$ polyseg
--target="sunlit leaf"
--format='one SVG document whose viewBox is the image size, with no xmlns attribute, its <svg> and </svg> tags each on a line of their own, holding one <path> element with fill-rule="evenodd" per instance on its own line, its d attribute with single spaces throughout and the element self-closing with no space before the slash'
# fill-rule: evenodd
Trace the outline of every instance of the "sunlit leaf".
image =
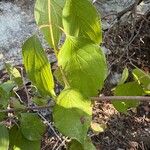
<svg viewBox="0 0 150 150">
<path fill-rule="evenodd" d="M 36 0 L 35 9 L 35 19 L 37 24 L 43 33 L 45 37 L 45 38 L 50 45 L 52 48 L 53 46 L 58 44 L 61 32 L 59 28 L 60 27 L 62 26 L 62 11 L 64 4 L 65 0 Z"/>
<path fill-rule="evenodd" d="M 106 127 L 106 125 L 105 124 L 101 124 L 93 122 L 91 122 L 91 128 L 95 134 L 97 134 L 105 131 Z"/>
<path fill-rule="evenodd" d="M 71 87 L 81 90 L 80 91 L 80 92 L 87 96 L 93 96 L 97 95 L 98 91 L 102 89 L 104 81 L 106 77 L 107 73 L 107 67 L 104 54 L 103 53 L 99 46 L 94 44 L 93 43 L 92 41 L 85 38 L 80 38 L 68 37 L 59 53 L 58 58 L 58 65 L 63 67 L 62 68 Z"/>
<path fill-rule="evenodd" d="M 22 113 L 21 116 L 21 121 L 20 119 L 21 125 L 21 131 L 25 138 L 31 141 L 36 141 L 41 140 L 42 137 L 45 131 L 45 126 L 40 119 L 37 114 L 31 113 Z"/>
<path fill-rule="evenodd" d="M 33 83 L 38 89 L 42 95 L 54 95 L 54 83 L 52 74 L 50 66 L 50 64 L 46 55 L 41 45 L 39 39 L 35 36 L 33 36 L 27 40 L 24 44 L 22 48 L 23 50 L 23 59 L 26 71 L 30 79 Z"/>
<path fill-rule="evenodd" d="M 8 72 L 10 76 L 10 79 L 14 81 L 17 85 L 22 85 L 23 83 L 22 78 L 20 73 L 17 69 L 17 68 L 14 67 L 7 63 L 5 65 Z"/>
<path fill-rule="evenodd" d="M 138 81 L 142 86 L 144 89 L 144 90 L 148 90 L 146 91 L 150 90 L 150 74 L 147 73 L 142 70 L 137 68 L 138 69 L 134 69 L 132 73 L 135 79 L 138 80 Z"/>
<path fill-rule="evenodd" d="M 123 71 L 122 76 L 118 84 L 119 85 L 123 84 L 127 79 L 129 75 L 129 72 L 127 66 Z"/>
<path fill-rule="evenodd" d="M 119 96 L 142 96 L 143 92 L 143 90 L 141 86 L 136 82 L 127 82 L 129 83 L 122 84 L 117 86 L 115 90 L 114 95 Z M 129 108 L 134 107 L 136 107 L 139 103 L 139 101 L 137 100 L 113 100 L 112 102 L 114 106 L 118 111 L 122 112 L 126 112 Z"/>
<path fill-rule="evenodd" d="M 0 150 L 8 150 L 9 146 L 9 135 L 8 130 L 4 125 L 0 124 Z"/>
<path fill-rule="evenodd" d="M 76 37 L 80 36 L 84 36 L 94 41 L 94 43 L 100 44 L 102 41 L 102 36 L 100 19 L 98 14 L 92 3 L 87 0 L 78 0 L 80 1 L 72 0 L 67 0 L 65 6 L 63 10 L 63 23 L 64 29 L 67 35 L 76 36 Z"/>
<path fill-rule="evenodd" d="M 62 92 L 58 97 L 56 106 L 54 108 L 54 114 L 53 112 L 54 121 L 55 125 L 61 133 L 69 137 L 77 140 L 81 143 L 85 143 L 84 142 L 86 138 L 88 129 L 89 128 L 92 114 L 92 111 L 91 102 L 83 96 L 77 91 L 73 89 L 67 89 L 63 91 Z"/>
</svg>

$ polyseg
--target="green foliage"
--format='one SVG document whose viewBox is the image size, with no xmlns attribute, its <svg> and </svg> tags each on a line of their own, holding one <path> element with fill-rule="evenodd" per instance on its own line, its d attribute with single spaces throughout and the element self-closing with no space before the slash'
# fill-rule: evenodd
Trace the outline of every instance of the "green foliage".
<svg viewBox="0 0 150 150">
<path fill-rule="evenodd" d="M 90 100 L 86 98 L 80 93 L 77 90 L 73 89 L 67 89 L 63 91 L 62 91 L 60 95 L 58 96 L 56 105 L 54 108 L 54 114 L 53 114 L 55 126 L 65 135 L 69 137 L 77 140 L 81 143 L 85 143 L 84 142 L 86 138 L 88 129 L 91 121 L 92 109 Z"/>
<path fill-rule="evenodd" d="M 79 89 L 81 93 L 82 93 L 87 96 L 93 96 L 97 95 L 99 89 L 100 91 L 102 87 L 107 74 L 106 63 L 104 55 L 102 51 L 99 46 L 95 44 L 90 40 L 86 38 L 68 37 L 67 38 L 64 44 L 59 53 L 58 58 L 58 65 L 61 66 L 64 71 L 70 85 L 73 88 Z"/>
<path fill-rule="evenodd" d="M 138 84 L 142 84 L 141 85 L 144 89 L 144 91 L 150 93 L 150 74 L 146 73 L 140 69 L 136 68 L 137 69 L 134 69 L 132 73 L 135 79 L 136 80 L 140 83 Z"/>
<path fill-rule="evenodd" d="M 122 76 L 118 84 L 119 85 L 123 84 L 127 79 L 129 75 L 128 67 L 127 69 L 126 67 L 123 71 Z"/>
<path fill-rule="evenodd" d="M 42 47 L 40 43 L 40 42 L 36 36 L 32 36 L 25 42 L 22 48 L 23 56 L 24 63 L 26 71 L 30 79 L 33 83 L 38 89 L 42 95 L 55 95 L 54 92 L 54 83 L 52 73 L 50 68 L 50 64 L 46 55 L 43 48 Z"/>
<path fill-rule="evenodd" d="M 62 15 L 61 17 L 63 7 L 64 5 L 65 0 L 36 0 L 35 9 L 35 19 L 37 24 L 40 28 L 45 37 L 45 38 L 51 47 L 53 48 L 58 44 L 60 36 L 60 32 L 61 34 L 59 27 L 62 27 Z"/>
<path fill-rule="evenodd" d="M 8 150 L 9 146 L 9 135 L 8 130 L 4 125 L 0 124 L 0 150 Z"/>
<path fill-rule="evenodd" d="M 45 131 L 45 126 L 41 121 L 37 114 L 31 113 L 22 113 L 21 116 L 21 121 L 20 119 L 21 125 L 21 131 L 25 138 L 31 141 L 36 141 L 41 140 L 42 137 Z"/>
<path fill-rule="evenodd" d="M 78 37 L 83 36 L 94 41 L 94 43 L 100 44 L 102 41 L 102 34 L 100 20 L 99 16 L 95 8 L 92 4 L 92 3 L 87 0 L 78 0 L 80 1 L 72 0 L 66 0 L 66 3 L 63 10 L 63 24 L 64 30 L 67 36 L 68 35 Z"/>
<path fill-rule="evenodd" d="M 15 150 L 40 150 L 41 144 L 41 140 L 31 141 L 25 138 L 22 133 L 20 129 L 20 127 L 19 129 L 16 125 L 10 129 L 9 133 L 10 149 Z M 30 124 L 32 124 L 31 122 Z"/>
<path fill-rule="evenodd" d="M 0 112 L 0 122 L 4 120 L 6 117 L 7 119 L 7 114 L 3 112 Z"/>
<path fill-rule="evenodd" d="M 18 86 L 21 86 L 23 83 L 22 78 L 20 73 L 17 69 L 17 68 L 14 67 L 7 63 L 5 64 L 8 74 L 9 72 L 10 79 L 15 82 Z"/>
<path fill-rule="evenodd" d="M 10 96 L 11 96 L 11 92 L 12 90 L 15 86 L 14 82 L 9 80 L 1 84 L 0 85 L 0 107 L 6 108 L 8 104 Z"/>
<path fill-rule="evenodd" d="M 114 95 L 119 96 L 141 96 L 143 94 L 143 90 L 141 86 L 136 82 L 127 82 L 129 83 L 122 84 L 116 87 L 115 92 L 114 90 Z M 140 103 L 136 100 L 113 100 L 113 102 L 112 102 L 114 106 L 118 111 L 122 112 L 126 112 L 129 108 L 134 107 L 135 107 Z"/>
<path fill-rule="evenodd" d="M 71 150 L 96 150 L 95 146 L 92 144 L 91 140 L 87 137 L 83 145 L 76 140 L 72 140 L 70 144 L 69 142 L 68 149 Z"/>
<path fill-rule="evenodd" d="M 22 46 L 23 60 L 26 71 L 29 78 L 41 94 L 39 97 L 35 96 L 32 100 L 33 103 L 41 106 L 47 104 L 47 99 L 50 95 L 56 102 L 53 111 L 53 117 L 56 128 L 63 134 L 72 139 L 72 140 L 68 147 L 69 150 L 96 150 L 90 139 L 87 135 L 90 125 L 94 132 L 95 133 L 103 132 L 106 126 L 102 124 L 91 123 L 92 117 L 92 106 L 90 97 L 97 95 L 102 88 L 107 75 L 107 68 L 105 56 L 99 45 L 102 41 L 102 34 L 100 18 L 95 8 L 89 0 L 36 0 L 35 9 L 35 19 L 38 26 L 48 43 L 54 50 L 58 63 L 57 69 L 52 75 L 51 67 L 45 52 L 37 36 L 30 37 Z M 29 111 L 28 113 L 14 113 L 13 115 L 18 126 L 14 125 L 9 132 L 5 126 L 0 124 L 0 149 L 5 150 L 9 148 L 11 150 L 40 150 L 40 142 L 45 130 L 45 126 L 38 116 L 38 115 Z M 150 75 L 145 73 L 139 69 L 134 69 L 133 74 L 136 81 L 126 83 L 129 73 L 126 67 L 123 72 L 122 77 L 116 88 L 115 87 L 114 95 L 119 96 L 140 96 L 150 91 Z M 9 103 L 13 109 L 24 109 L 25 107 L 15 98 L 10 100 L 12 93 L 14 87 L 22 86 L 22 81 L 21 76 L 18 70 L 7 63 L 6 67 L 11 80 L 0 84 L 0 108 L 7 108 Z M 137 106 L 139 102 L 136 100 L 113 100 L 113 105 L 118 111 L 126 113 L 128 108 Z M 55 85 L 54 84 L 53 74 L 57 80 L 64 88 L 57 97 L 54 90 Z M 59 45 L 59 40 L 63 31 L 66 38 L 62 46 Z M 7 115 L 7 113 L 0 113 L 0 121 L 4 119 Z"/>
</svg>

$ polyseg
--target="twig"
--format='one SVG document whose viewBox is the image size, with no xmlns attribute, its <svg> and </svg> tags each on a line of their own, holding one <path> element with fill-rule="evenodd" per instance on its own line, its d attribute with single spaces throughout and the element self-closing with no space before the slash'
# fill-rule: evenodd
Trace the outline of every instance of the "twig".
<svg viewBox="0 0 150 150">
<path fill-rule="evenodd" d="M 100 101 L 109 100 L 111 101 L 114 100 L 122 101 L 120 100 L 133 100 L 146 101 L 150 101 L 150 96 L 103 96 L 99 97 L 92 97 L 91 99 L 96 101 Z"/>
<path fill-rule="evenodd" d="M 38 114 L 43 120 L 51 129 L 55 135 L 58 139 L 58 140 L 62 142 L 62 140 L 56 132 L 49 121 L 47 121 L 43 115 L 38 112 Z"/>
<path fill-rule="evenodd" d="M 54 106 L 54 104 L 50 104 L 52 105 L 40 106 L 27 107 L 23 108 L 18 108 L 14 109 L 16 108 L 11 108 L 3 110 L 0 110 L 0 113 L 9 113 L 23 111 L 28 111 L 37 110 L 48 109 L 53 106 Z"/>
<path fill-rule="evenodd" d="M 121 101 L 121 100 L 125 101 L 123 100 L 130 100 L 145 101 L 150 101 L 150 96 L 102 96 L 98 97 L 91 97 L 91 99 L 96 101 L 100 101 L 111 100 L 109 101 L 116 100 Z M 27 111 L 38 110 L 47 109 L 55 105 L 53 104 L 49 104 L 51 105 L 42 106 L 38 106 L 28 107 L 15 109 L 13 108 L 2 110 L 0 110 L 0 113 L 4 113 L 2 112 L 7 113 L 14 112 L 23 111 Z"/>
<path fill-rule="evenodd" d="M 23 73 L 23 69 L 24 68 L 20 67 L 22 80 L 23 82 L 24 89 L 27 97 L 27 102 L 28 108 L 30 106 L 31 102 L 30 96 L 29 96 L 28 92 L 25 81 Z"/>
<path fill-rule="evenodd" d="M 122 11 L 117 14 L 117 18 L 119 21 L 121 17 L 128 12 L 134 9 L 134 7 L 140 4 L 143 0 L 136 0 L 135 3 L 134 3 Z"/>
<path fill-rule="evenodd" d="M 65 142 L 66 142 L 68 138 L 67 136 L 57 148 L 56 150 L 59 150 L 64 144 L 65 146 Z"/>
</svg>

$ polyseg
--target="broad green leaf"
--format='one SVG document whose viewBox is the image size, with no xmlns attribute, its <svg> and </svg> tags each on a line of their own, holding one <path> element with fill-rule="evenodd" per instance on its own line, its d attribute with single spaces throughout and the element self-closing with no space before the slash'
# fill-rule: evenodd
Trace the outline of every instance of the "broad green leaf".
<svg viewBox="0 0 150 150">
<path fill-rule="evenodd" d="M 150 74 L 147 73 L 142 70 L 137 68 L 138 69 L 134 69 L 132 73 L 135 79 L 141 84 L 145 91 L 146 90 L 150 90 Z"/>
<path fill-rule="evenodd" d="M 92 144 L 91 139 L 87 137 L 85 141 L 84 140 L 84 144 L 79 143 L 77 140 L 72 140 L 70 144 L 69 142 L 69 146 L 68 149 L 71 150 L 96 150 L 95 146 Z"/>
<path fill-rule="evenodd" d="M 11 128 L 9 133 L 10 145 L 10 149 L 15 150 L 40 150 L 41 144 L 41 140 L 34 141 L 30 141 L 25 138 L 22 134 L 20 128 L 19 128 L 16 126 L 15 126 Z"/>
<path fill-rule="evenodd" d="M 17 69 L 17 68 L 14 67 L 7 63 L 5 65 L 8 72 L 10 76 L 10 79 L 16 83 L 17 85 L 21 86 L 23 83 L 22 78 L 20 73 Z"/>
<path fill-rule="evenodd" d="M 52 48 L 53 46 L 58 44 L 61 32 L 59 28 L 60 27 L 62 26 L 62 11 L 64 4 L 65 0 L 36 0 L 35 9 L 35 19 L 37 24 L 43 33 L 45 37 L 45 38 L 50 45 Z"/>
<path fill-rule="evenodd" d="M 24 44 L 22 48 L 23 50 L 23 59 L 26 71 L 30 79 L 33 83 L 38 89 L 42 95 L 54 95 L 54 83 L 52 74 L 50 64 L 46 55 L 41 45 L 39 39 L 35 36 L 33 36 L 27 40 Z"/>
<path fill-rule="evenodd" d="M 82 95 L 76 90 L 72 89 L 67 89 L 63 91 L 62 91 L 60 95 L 58 97 L 56 105 L 54 108 L 54 114 L 53 112 L 54 121 L 55 125 L 61 133 L 73 139 L 75 139 L 79 141 L 80 143 L 84 143 L 84 142 L 86 138 L 88 129 L 90 125 L 92 114 L 92 109 L 90 100 L 86 98 Z"/>
<path fill-rule="evenodd" d="M 8 79 L 8 81 L 1 84 L 0 85 L 0 106 L 3 106 L 1 107 L 6 108 L 8 104 L 9 99 L 11 95 L 11 92 L 15 85 L 13 81 L 9 81 Z"/>
<path fill-rule="evenodd" d="M 63 10 L 63 21 L 64 31 L 65 31 L 67 35 L 76 36 L 76 37 L 80 36 L 84 36 L 94 41 L 94 43 L 100 44 L 102 41 L 102 35 L 100 19 L 96 10 L 92 3 L 87 0 L 78 0 L 80 1 L 74 0 L 66 0 L 66 2 L 65 6 Z"/>
<path fill-rule="evenodd" d="M 0 122 L 4 120 L 7 116 L 7 114 L 3 112 L 0 112 Z"/>
<path fill-rule="evenodd" d="M 7 107 L 8 101 L 9 100 L 9 96 L 5 90 L 0 86 L 0 107 L 5 107 L 3 108 Z"/>
<path fill-rule="evenodd" d="M 103 86 L 103 83 L 106 77 L 107 71 L 107 67 L 104 54 L 103 53 L 99 46 L 94 44 L 93 43 L 92 41 L 85 38 L 80 38 L 68 37 L 58 55 L 58 65 L 62 67 L 70 85 L 73 88 L 79 89 L 80 92 L 87 96 L 94 96 L 98 94 L 98 90 L 101 90 Z"/>
<path fill-rule="evenodd" d="M 10 101 L 12 106 L 14 107 L 12 108 L 19 109 L 24 109 L 26 107 L 24 105 L 20 103 L 18 99 L 12 98 Z"/>
<path fill-rule="evenodd" d="M 36 97 L 35 96 L 32 100 L 35 104 L 39 106 L 43 106 L 47 104 L 48 103 L 48 99 L 44 98 Z"/>
<path fill-rule="evenodd" d="M 31 113 L 22 113 L 21 116 L 21 121 L 20 119 L 21 125 L 21 131 L 25 138 L 31 141 L 36 141 L 41 140 L 42 137 L 45 131 L 45 126 L 38 116 L 37 114 Z"/>
<path fill-rule="evenodd" d="M 72 139 L 74 140 L 70 140 L 72 141 L 68 144 L 68 150 L 84 150 L 82 144 L 78 142 L 79 141 Z"/>
<path fill-rule="evenodd" d="M 4 125 L 0 124 L 0 150 L 8 150 L 9 146 L 9 135 L 8 130 Z"/>
<path fill-rule="evenodd" d="M 96 150 L 96 149 L 91 140 L 88 136 L 84 142 L 84 146 L 83 144 L 84 150 Z"/>
<path fill-rule="evenodd" d="M 14 82 L 9 80 L 8 81 L 1 84 L 0 87 L 4 89 L 3 90 L 9 94 L 11 91 L 15 86 Z"/>
<path fill-rule="evenodd" d="M 129 83 L 122 84 L 117 86 L 115 90 L 114 95 L 119 96 L 142 96 L 143 92 L 143 90 L 141 86 L 136 82 L 127 82 Z M 126 112 L 129 108 L 134 107 L 136 107 L 139 103 L 139 101 L 135 100 L 113 100 L 112 102 L 114 106 L 118 111 L 122 112 Z"/>
<path fill-rule="evenodd" d="M 127 79 L 129 75 L 129 72 L 127 66 L 123 71 L 122 76 L 118 84 L 119 85 L 123 84 Z"/>
</svg>

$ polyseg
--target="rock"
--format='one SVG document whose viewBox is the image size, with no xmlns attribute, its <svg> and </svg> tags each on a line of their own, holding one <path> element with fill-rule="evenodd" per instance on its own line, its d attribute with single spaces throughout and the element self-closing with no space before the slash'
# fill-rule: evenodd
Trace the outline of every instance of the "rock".
<svg viewBox="0 0 150 150">
<path fill-rule="evenodd" d="M 1 3 L 0 1 L 0 11 L 1 9 L 0 18 L 0 53 L 4 56 L 2 60 L 1 58 L 2 61 L 0 61 L 0 70 L 3 65 L 3 61 L 10 61 L 14 64 L 18 64 L 21 63 L 21 46 L 25 39 L 33 34 L 37 29 L 35 24 L 33 20 L 32 14 L 30 14 L 27 12 L 21 10 L 21 8 L 14 4 L 10 2 L 6 2 L 2 1 Z"/>
</svg>

